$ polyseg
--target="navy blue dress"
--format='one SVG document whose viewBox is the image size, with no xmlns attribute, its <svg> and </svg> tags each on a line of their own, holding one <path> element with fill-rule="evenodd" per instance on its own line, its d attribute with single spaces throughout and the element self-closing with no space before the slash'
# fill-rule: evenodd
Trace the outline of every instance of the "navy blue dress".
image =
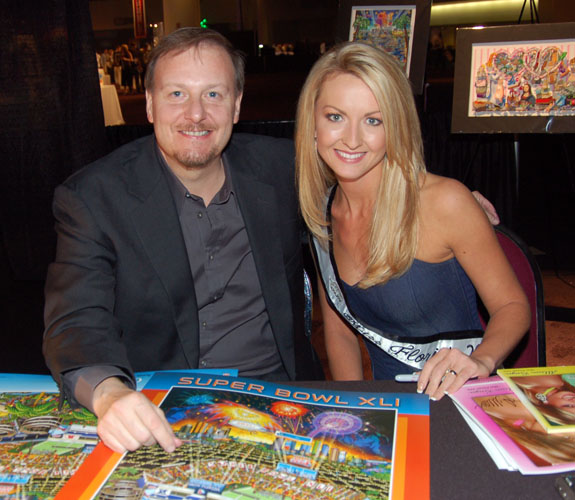
<svg viewBox="0 0 575 500">
<path fill-rule="evenodd" d="M 375 327 L 383 332 L 403 337 L 422 337 L 439 333 L 470 330 L 483 330 L 477 307 L 476 290 L 456 258 L 439 263 L 429 263 L 415 259 L 409 270 L 401 277 L 393 279 L 382 285 L 378 285 L 365 289 L 351 286 L 340 280 L 348 307 L 353 315 L 368 326 Z M 413 368 L 393 358 L 373 343 L 366 341 L 371 359 L 375 379 L 392 379 L 396 374 L 414 372 Z"/>
</svg>

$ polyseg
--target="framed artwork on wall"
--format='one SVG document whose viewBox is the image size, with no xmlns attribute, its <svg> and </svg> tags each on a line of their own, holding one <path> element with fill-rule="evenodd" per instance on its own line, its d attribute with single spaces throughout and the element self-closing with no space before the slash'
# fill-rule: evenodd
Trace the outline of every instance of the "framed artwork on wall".
<svg viewBox="0 0 575 500">
<path fill-rule="evenodd" d="M 412 84 L 415 93 L 422 93 L 428 41 L 431 4 L 431 0 L 384 0 L 374 1 L 350 0 L 340 0 L 338 27 L 338 41 L 361 41 L 376 46 L 394 57 L 404 70 Z"/>
<path fill-rule="evenodd" d="M 575 132 L 575 23 L 554 23 L 502 26 L 478 29 L 472 28 L 458 29 L 457 33 L 452 122 L 452 133 L 562 133 Z"/>
</svg>

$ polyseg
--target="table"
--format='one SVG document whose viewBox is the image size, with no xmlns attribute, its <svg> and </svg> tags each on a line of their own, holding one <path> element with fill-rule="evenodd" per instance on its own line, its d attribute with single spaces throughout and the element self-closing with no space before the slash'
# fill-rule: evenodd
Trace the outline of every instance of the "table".
<svg viewBox="0 0 575 500">
<path fill-rule="evenodd" d="M 555 490 L 554 483 L 556 478 L 565 474 L 526 476 L 517 471 L 513 472 L 499 470 L 463 419 L 450 398 L 444 397 L 441 401 L 430 402 L 430 433 L 431 437 L 430 480 L 431 500 L 557 500 L 561 498 Z M 396 393 L 415 391 L 415 384 L 401 384 L 390 381 L 339 382 L 312 381 L 299 382 L 282 382 L 282 384 L 333 391 L 376 392 Z M 58 391 L 55 383 L 48 375 L 19 375 L 23 386 L 15 384 L 14 375 L 0 373 L 0 389 L 7 392 L 26 391 Z"/>
<path fill-rule="evenodd" d="M 563 474 L 527 476 L 517 471 L 512 472 L 499 470 L 464 420 L 448 396 L 439 401 L 430 403 L 431 456 L 430 460 L 431 500 L 515 500 L 552 500 L 561 498 L 554 488 L 555 479 Z M 345 390 L 367 392 L 415 392 L 415 384 L 401 384 L 394 381 L 365 381 L 363 382 L 295 382 L 291 384 L 307 387 L 337 391 Z"/>
<path fill-rule="evenodd" d="M 114 85 L 100 85 L 101 94 L 105 123 L 106 126 L 121 125 L 125 123 L 123 117 L 116 89 Z"/>
</svg>

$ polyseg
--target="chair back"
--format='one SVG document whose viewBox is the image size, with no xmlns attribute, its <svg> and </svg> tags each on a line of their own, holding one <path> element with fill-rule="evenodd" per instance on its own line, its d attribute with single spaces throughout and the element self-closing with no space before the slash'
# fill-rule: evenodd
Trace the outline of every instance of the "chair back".
<svg viewBox="0 0 575 500">
<path fill-rule="evenodd" d="M 503 363 L 506 368 L 546 366 L 545 335 L 545 315 L 543 289 L 540 269 L 534 257 L 525 243 L 520 237 L 504 226 L 498 225 L 495 229 L 498 240 L 520 283 L 528 299 L 531 310 L 531 325 L 528 333 Z"/>
</svg>

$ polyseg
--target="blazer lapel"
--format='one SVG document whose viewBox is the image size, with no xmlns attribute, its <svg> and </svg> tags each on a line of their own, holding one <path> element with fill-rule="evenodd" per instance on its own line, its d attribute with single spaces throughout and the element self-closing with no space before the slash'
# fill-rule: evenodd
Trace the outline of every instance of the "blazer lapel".
<svg viewBox="0 0 575 500">
<path fill-rule="evenodd" d="M 155 157 L 154 144 L 152 140 L 152 151 L 144 152 L 134 164 L 132 174 L 131 191 L 141 202 L 131 213 L 132 220 L 144 248 L 168 295 L 173 303 L 175 323 L 189 366 L 194 368 L 198 366 L 199 340 L 197 307 L 193 280 L 188 263 L 188 258 L 175 205 L 167 181 Z"/>
<path fill-rule="evenodd" d="M 243 173 L 232 165 L 229 169 L 232 178 L 233 186 L 248 234 L 249 240 L 271 325 L 274 332 L 281 332 L 284 328 L 291 332 L 293 328 L 291 298 L 284 266 L 281 239 L 277 226 L 277 222 L 281 216 L 274 187 L 260 181 L 251 175 Z M 277 338 L 287 338 L 284 334 Z"/>
</svg>

